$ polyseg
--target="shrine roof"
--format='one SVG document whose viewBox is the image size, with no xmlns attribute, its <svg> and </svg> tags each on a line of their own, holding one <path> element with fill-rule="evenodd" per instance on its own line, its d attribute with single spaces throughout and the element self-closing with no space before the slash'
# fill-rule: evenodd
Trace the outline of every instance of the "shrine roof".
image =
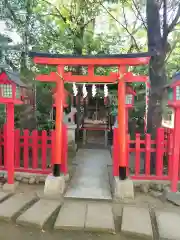
<svg viewBox="0 0 180 240">
<path fill-rule="evenodd" d="M 113 65 L 131 65 L 129 66 L 148 64 L 151 56 L 152 56 L 152 53 L 147 52 L 141 53 L 135 53 L 121 54 L 101 55 L 74 55 L 46 53 L 40 52 L 29 52 L 29 56 L 34 58 L 34 62 L 38 64 L 47 64 L 56 65 L 60 64 L 69 65 L 104 65 L 108 66 Z"/>
<path fill-rule="evenodd" d="M 176 85 L 180 85 L 180 72 L 175 73 L 172 77 L 172 82 L 170 84 L 171 87 L 175 87 Z"/>
<path fill-rule="evenodd" d="M 8 77 L 8 79 L 17 85 L 21 87 L 26 87 L 26 83 L 25 85 L 20 79 L 20 73 L 15 71 L 7 70 L 3 70 L 0 74 L 0 75 L 4 72 Z"/>
<path fill-rule="evenodd" d="M 174 74 L 172 78 L 173 80 L 173 82 L 178 81 L 180 81 L 180 72 L 178 72 Z"/>
</svg>

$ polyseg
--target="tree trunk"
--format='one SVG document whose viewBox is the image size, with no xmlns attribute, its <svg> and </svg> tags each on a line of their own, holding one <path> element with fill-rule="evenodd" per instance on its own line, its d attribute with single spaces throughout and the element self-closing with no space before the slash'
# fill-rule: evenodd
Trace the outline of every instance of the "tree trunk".
<svg viewBox="0 0 180 240">
<path fill-rule="evenodd" d="M 147 10 L 146 8 L 147 13 L 148 35 L 148 47 L 150 52 L 154 53 L 154 56 L 151 58 L 149 68 L 149 74 L 151 86 L 148 113 L 148 119 L 147 124 L 148 132 L 152 134 L 153 137 L 155 137 L 156 129 L 157 127 L 161 126 L 162 106 L 164 87 L 167 81 L 166 75 L 165 62 L 166 51 L 164 42 L 161 35 L 160 20 L 159 5 L 158 0 L 147 0 Z"/>
<path fill-rule="evenodd" d="M 155 137 L 156 131 L 157 128 L 161 126 L 162 114 L 163 108 L 162 110 L 162 105 L 164 93 L 164 86 L 166 83 L 166 76 L 164 62 L 164 56 L 156 56 L 152 58 L 150 62 L 149 77 L 150 75 L 151 88 L 149 101 L 148 116 L 147 128 L 149 133 L 151 133 L 153 137 Z"/>
<path fill-rule="evenodd" d="M 159 0 L 147 0 L 147 5 L 146 9 L 148 29 L 148 48 L 150 53 L 151 51 L 154 55 L 150 61 L 149 70 L 149 74 L 151 86 L 149 101 L 148 111 L 147 128 L 148 133 L 151 133 L 153 139 L 156 137 L 156 129 L 161 126 L 162 114 L 162 109 L 164 86 L 167 82 L 165 65 L 166 48 L 167 39 L 165 43 L 161 35 L 160 19 L 159 6 Z M 156 159 L 156 154 L 151 152 L 151 173 L 155 173 Z"/>
</svg>

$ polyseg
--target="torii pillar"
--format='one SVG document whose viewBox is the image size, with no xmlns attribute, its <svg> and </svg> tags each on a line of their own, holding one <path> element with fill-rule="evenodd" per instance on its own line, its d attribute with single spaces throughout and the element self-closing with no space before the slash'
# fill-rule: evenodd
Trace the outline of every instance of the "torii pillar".
<svg viewBox="0 0 180 240">
<path fill-rule="evenodd" d="M 126 178 L 127 159 L 127 150 L 126 131 L 127 124 L 126 117 L 126 83 L 125 83 L 123 75 L 125 74 L 126 70 L 124 67 L 119 67 L 119 71 L 118 88 L 118 134 L 119 152 L 119 176 L 121 180 L 125 180 Z"/>
<path fill-rule="evenodd" d="M 63 138 L 62 140 L 63 132 L 63 112 L 64 92 L 64 80 L 63 82 L 64 67 L 63 65 L 59 65 L 58 67 L 57 65 L 57 71 L 58 77 L 56 81 L 56 95 L 55 99 L 56 111 L 55 132 L 55 152 L 53 162 L 53 174 L 48 176 L 45 181 L 44 194 L 46 197 L 55 198 L 60 196 L 64 193 L 65 187 L 65 180 L 64 175 L 61 175 L 62 166 L 63 148 Z"/>
<path fill-rule="evenodd" d="M 58 66 L 57 68 L 59 77 L 59 81 L 56 82 L 56 94 L 55 101 L 56 111 L 55 130 L 55 153 L 53 161 L 53 176 L 58 177 L 59 177 L 61 172 L 62 158 L 63 147 L 62 138 L 63 119 L 63 109 L 64 91 L 64 85 L 63 78 L 62 80 L 64 70 L 64 66 Z"/>
<path fill-rule="evenodd" d="M 128 179 L 127 176 L 127 146 L 127 132 L 126 123 L 127 125 L 126 116 L 126 84 L 124 76 L 126 73 L 126 68 L 124 65 L 123 67 L 119 67 L 118 89 L 118 117 L 117 115 L 118 121 L 118 136 L 117 140 L 118 144 L 118 156 L 119 162 L 118 160 L 119 166 L 119 177 L 115 177 L 115 184 L 114 195 L 116 199 L 122 199 L 120 200 L 127 198 L 133 199 L 134 197 L 134 191 L 133 184 L 132 180 Z"/>
</svg>

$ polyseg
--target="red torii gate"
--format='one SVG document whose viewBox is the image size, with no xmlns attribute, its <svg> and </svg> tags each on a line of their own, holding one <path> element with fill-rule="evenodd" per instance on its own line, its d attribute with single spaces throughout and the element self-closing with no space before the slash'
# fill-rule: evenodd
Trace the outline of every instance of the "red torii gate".
<svg viewBox="0 0 180 240">
<path fill-rule="evenodd" d="M 56 107 L 55 142 L 55 157 L 53 165 L 53 176 L 60 176 L 62 161 L 62 135 L 63 113 L 64 85 L 65 82 L 92 83 L 118 83 L 118 127 L 119 149 L 119 173 L 120 179 L 124 180 L 127 177 L 126 172 L 127 164 L 126 121 L 125 96 L 126 87 L 125 84 L 127 82 L 147 82 L 147 76 L 134 76 L 131 72 L 127 72 L 126 66 L 148 65 L 150 58 L 149 53 L 131 54 L 126 54 L 103 56 L 77 56 L 56 54 L 42 53 L 31 52 L 29 55 L 34 58 L 34 63 L 38 64 L 53 65 L 57 65 L 57 72 L 52 72 L 48 75 L 39 75 L 35 78 L 40 81 L 51 82 L 56 82 L 56 94 L 55 103 Z M 108 76 L 99 76 L 94 74 L 94 66 L 118 66 L 118 73 L 112 73 Z M 88 75 L 73 75 L 64 71 L 64 66 L 79 66 L 88 66 Z"/>
</svg>

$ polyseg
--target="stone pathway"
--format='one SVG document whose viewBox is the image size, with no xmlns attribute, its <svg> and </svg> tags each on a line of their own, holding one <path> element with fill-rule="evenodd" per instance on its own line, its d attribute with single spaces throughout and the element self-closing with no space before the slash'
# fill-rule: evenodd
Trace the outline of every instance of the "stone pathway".
<svg viewBox="0 0 180 240">
<path fill-rule="evenodd" d="M 80 149 L 76 155 L 75 161 L 77 165 L 75 172 L 72 178 L 69 186 L 65 195 L 65 198 L 92 199 L 105 200 L 112 200 L 110 188 L 110 184 L 107 166 L 113 163 L 112 161 L 109 150 L 100 149 Z"/>
<path fill-rule="evenodd" d="M 0 217 L 1 221 L 12 221 L 19 225 L 28 225 L 40 228 L 41 229 L 45 227 L 47 223 L 55 230 L 65 229 L 72 230 L 82 230 L 92 232 L 92 231 L 99 232 L 106 232 L 115 233 L 115 227 L 113 211 L 111 202 L 102 201 L 72 200 L 65 200 L 65 202 L 54 200 L 39 199 L 36 195 L 28 195 L 24 193 L 12 195 L 0 192 Z M 122 212 L 122 218 L 118 220 L 118 226 L 121 226 L 121 234 L 124 235 L 128 234 L 139 239 L 147 239 L 158 240 L 156 239 L 165 240 L 165 239 L 172 240 L 180 240 L 180 229 L 179 225 L 180 221 L 180 208 L 170 209 L 146 208 L 136 206 L 124 205 Z"/>
<path fill-rule="evenodd" d="M 76 229 L 87 230 L 92 232 L 93 231 L 99 232 L 100 231 L 111 232 L 115 233 L 115 228 L 112 210 L 112 207 L 110 203 L 104 203 L 94 202 L 88 203 L 79 201 L 75 202 L 65 202 L 60 211 L 56 221 L 55 224 L 55 229 L 70 229 L 68 230 Z"/>
</svg>

